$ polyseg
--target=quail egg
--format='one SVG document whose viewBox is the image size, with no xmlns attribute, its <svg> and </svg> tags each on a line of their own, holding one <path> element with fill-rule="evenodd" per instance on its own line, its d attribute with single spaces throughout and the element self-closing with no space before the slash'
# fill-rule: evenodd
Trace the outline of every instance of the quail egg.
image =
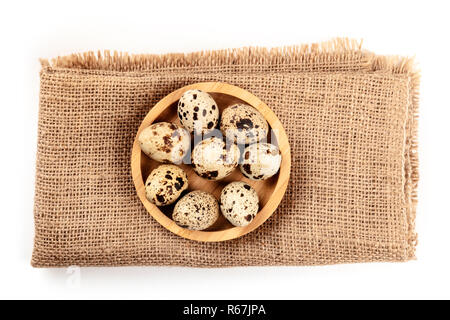
<svg viewBox="0 0 450 320">
<path fill-rule="evenodd" d="M 240 156 L 240 151 L 237 145 L 231 143 L 227 143 L 220 138 L 216 137 L 212 137 L 201 141 L 195 146 L 191 157 L 192 165 L 196 173 L 202 177 L 211 180 L 219 180 L 229 175 L 237 167 Z"/>
<path fill-rule="evenodd" d="M 236 104 L 226 108 L 222 113 L 220 125 L 220 129 L 225 136 L 231 141 L 235 141 L 239 144 L 250 144 L 264 140 L 267 136 L 269 129 L 268 123 L 260 112 L 251 106 L 244 104 Z"/>
<path fill-rule="evenodd" d="M 188 189 L 188 181 L 187 176 L 184 170 L 174 165 L 161 165 L 153 170 L 148 177 L 145 184 L 146 197 L 151 202 L 159 206 L 169 205 L 175 202 L 184 190 Z"/>
<path fill-rule="evenodd" d="M 178 116 L 182 125 L 192 133 L 201 134 L 206 134 L 212 131 L 217 126 L 219 117 L 219 109 L 216 103 L 209 94 L 200 90 L 188 90 L 181 97 L 178 104 Z"/>
<path fill-rule="evenodd" d="M 208 228 L 215 223 L 219 216 L 219 206 L 215 197 L 211 194 L 204 191 L 196 190 L 187 194 L 177 202 L 173 211 L 172 218 L 179 226 L 194 230 L 203 230 Z"/>
<path fill-rule="evenodd" d="M 251 186 L 244 182 L 239 181 L 228 184 L 222 191 L 220 198 L 220 208 L 222 213 L 230 223 L 235 226 L 242 227 L 247 225 L 251 222 L 258 212 L 259 206 L 259 201 L 257 193 Z"/>
<path fill-rule="evenodd" d="M 240 169 L 244 176 L 253 180 L 264 180 L 269 178 L 276 174 L 280 167 L 282 158 L 278 147 L 269 143 L 257 143 L 252 145 L 251 145 L 244 149 L 242 161 L 240 165 Z"/>
<path fill-rule="evenodd" d="M 176 124 L 165 122 L 160 122 L 151 125 L 143 130 L 139 136 L 138 140 L 139 140 L 142 151 L 151 158 L 160 162 L 179 164 L 190 149 L 190 144 L 191 140 L 189 132 L 183 128 L 176 125 Z"/>
</svg>

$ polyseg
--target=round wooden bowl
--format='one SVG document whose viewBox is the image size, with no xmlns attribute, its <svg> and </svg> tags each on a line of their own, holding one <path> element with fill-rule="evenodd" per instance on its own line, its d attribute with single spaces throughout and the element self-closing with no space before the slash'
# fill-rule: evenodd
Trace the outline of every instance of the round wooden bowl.
<svg viewBox="0 0 450 320">
<path fill-rule="evenodd" d="M 132 174 L 137 193 L 148 212 L 165 228 L 178 235 L 185 238 L 198 241 L 211 242 L 224 241 L 240 237 L 256 229 L 268 219 L 276 209 L 283 197 L 287 187 L 290 173 L 291 162 L 290 147 L 286 133 L 280 121 L 269 107 L 254 95 L 238 87 L 226 83 L 209 82 L 205 83 L 198 83 L 183 87 L 171 93 L 158 102 L 150 111 L 144 119 L 140 126 L 133 144 L 131 162 Z M 142 130 L 155 122 L 171 122 L 181 125 L 177 115 L 177 103 L 183 93 L 190 89 L 198 89 L 209 93 L 216 102 L 221 112 L 226 107 L 236 103 L 245 103 L 252 106 L 261 112 L 268 122 L 272 130 L 271 142 L 278 145 L 282 155 L 282 160 L 279 172 L 268 180 L 258 181 L 253 181 L 244 177 L 238 168 L 230 175 L 223 180 L 215 181 L 207 180 L 198 176 L 190 165 L 186 164 L 178 165 L 187 172 L 189 187 L 180 198 L 186 193 L 195 190 L 203 190 L 211 193 L 219 200 L 222 188 L 232 181 L 244 181 L 252 186 L 257 191 L 260 202 L 260 210 L 251 223 L 244 227 L 236 227 L 231 224 L 221 215 L 217 222 L 211 227 L 203 231 L 195 231 L 180 227 L 170 218 L 175 204 L 167 206 L 158 207 L 147 200 L 145 193 L 145 181 L 152 170 L 162 164 L 151 159 L 142 152 L 139 144 L 138 137 Z"/>
</svg>

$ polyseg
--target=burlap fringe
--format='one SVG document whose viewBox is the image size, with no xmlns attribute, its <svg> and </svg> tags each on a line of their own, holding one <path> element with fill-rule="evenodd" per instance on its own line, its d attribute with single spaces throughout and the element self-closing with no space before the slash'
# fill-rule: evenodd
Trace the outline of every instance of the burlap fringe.
<svg viewBox="0 0 450 320">
<path fill-rule="evenodd" d="M 418 116 L 420 73 L 414 62 L 414 58 L 394 56 L 378 56 L 362 49 L 362 40 L 343 38 L 337 38 L 326 42 L 274 48 L 247 47 L 243 48 L 195 52 L 191 53 L 176 53 L 156 55 L 152 54 L 139 54 L 133 55 L 126 53 L 107 50 L 103 51 L 78 53 L 55 58 L 50 61 L 46 59 L 39 60 L 43 68 L 70 68 L 115 71 L 142 71 L 169 68 L 230 65 L 254 65 L 263 64 L 276 65 L 309 63 L 313 61 L 344 62 L 358 56 L 364 58 L 363 69 L 369 72 L 386 72 L 394 74 L 403 74 L 409 76 L 411 88 L 411 103 L 413 110 L 413 122 L 411 126 L 411 138 L 409 152 L 405 156 L 409 157 L 410 170 L 407 174 L 411 182 L 410 192 L 411 196 L 410 210 L 408 216 L 410 228 L 408 241 L 409 245 L 407 255 L 411 258 L 415 256 L 415 248 L 417 244 L 417 235 L 415 231 L 415 223 L 417 199 L 417 190 L 419 178 L 418 167 Z"/>
<path fill-rule="evenodd" d="M 378 72 L 388 72 L 394 74 L 404 74 L 409 77 L 411 94 L 410 101 L 413 117 L 409 130 L 409 141 L 405 144 L 410 147 L 406 152 L 405 157 L 409 162 L 409 169 L 405 174 L 406 182 L 405 189 L 410 195 L 410 200 L 408 214 L 407 218 L 409 227 L 408 233 L 408 244 L 407 255 L 411 258 L 415 257 L 415 249 L 417 245 L 417 235 L 415 231 L 415 225 L 417 201 L 417 191 L 419 178 L 418 139 L 418 118 L 419 98 L 420 72 L 413 58 L 409 57 L 391 56 L 374 56 L 371 62 L 371 71 Z"/>
<path fill-rule="evenodd" d="M 91 69 L 117 71 L 136 71 L 153 70 L 163 68 L 232 65 L 265 64 L 287 64 L 304 63 L 312 61 L 343 61 L 348 60 L 354 55 L 361 55 L 362 40 L 358 40 L 343 38 L 338 38 L 326 42 L 304 45 L 289 46 L 274 48 L 247 47 L 243 48 L 195 52 L 191 53 L 174 53 L 158 55 L 152 54 L 143 54 L 131 55 L 127 53 L 106 51 L 78 53 L 49 60 L 41 59 L 42 67 Z"/>
</svg>

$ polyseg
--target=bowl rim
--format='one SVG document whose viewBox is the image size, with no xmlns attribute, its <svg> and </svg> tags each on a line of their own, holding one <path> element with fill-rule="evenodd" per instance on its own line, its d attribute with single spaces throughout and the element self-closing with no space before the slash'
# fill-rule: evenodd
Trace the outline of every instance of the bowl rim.
<svg viewBox="0 0 450 320">
<path fill-rule="evenodd" d="M 134 184 L 139 198 L 150 215 L 165 228 L 179 236 L 187 239 L 204 242 L 216 242 L 234 239 L 245 235 L 253 231 L 262 225 L 275 212 L 285 193 L 289 181 L 291 166 L 291 154 L 290 147 L 287 135 L 280 121 L 273 111 L 263 102 L 257 97 L 251 93 L 239 87 L 227 83 L 217 82 L 201 82 L 188 85 L 178 89 L 167 95 L 151 108 L 141 123 L 134 140 L 131 155 L 131 171 Z M 138 139 L 141 131 L 153 123 L 160 115 L 164 111 L 174 103 L 179 100 L 184 92 L 191 89 L 198 89 L 210 93 L 217 93 L 230 95 L 238 98 L 261 112 L 273 130 L 278 143 L 279 149 L 282 155 L 282 160 L 277 181 L 271 196 L 264 206 L 258 213 L 250 224 L 244 227 L 233 227 L 225 230 L 209 231 L 201 231 L 191 230 L 178 226 L 173 220 L 168 217 L 155 205 L 148 201 L 145 195 L 145 185 L 142 177 L 141 164 L 141 151 Z"/>
</svg>

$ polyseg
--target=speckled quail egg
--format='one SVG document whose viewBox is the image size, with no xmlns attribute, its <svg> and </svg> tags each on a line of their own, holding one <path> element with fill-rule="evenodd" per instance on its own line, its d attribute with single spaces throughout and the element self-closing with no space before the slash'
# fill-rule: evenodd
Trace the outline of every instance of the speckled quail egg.
<svg viewBox="0 0 450 320">
<path fill-rule="evenodd" d="M 211 131 L 217 126 L 219 117 L 219 110 L 217 104 L 209 94 L 200 90 L 188 90 L 181 97 L 178 104 L 178 116 L 182 125 L 192 133 L 201 134 L 206 134 Z"/>
<path fill-rule="evenodd" d="M 140 141 L 141 150 L 151 158 L 160 162 L 179 164 L 190 149 L 190 144 L 191 140 L 189 132 L 185 129 L 180 127 L 175 124 L 166 122 L 160 122 L 151 125 L 143 130 L 139 136 L 138 140 Z"/>
<path fill-rule="evenodd" d="M 269 129 L 268 123 L 262 114 L 254 108 L 245 104 L 236 104 L 226 108 L 222 113 L 220 124 L 220 129 L 227 138 L 228 140 L 235 141 L 239 144 L 250 144 L 264 140 L 267 136 Z"/>
<path fill-rule="evenodd" d="M 244 149 L 242 161 L 240 165 L 240 169 L 244 176 L 253 180 L 264 180 L 269 178 L 276 174 L 280 167 L 282 158 L 278 147 L 269 143 L 257 143 L 252 145 L 251 145 Z"/>
<path fill-rule="evenodd" d="M 195 146 L 191 156 L 192 165 L 196 173 L 202 177 L 211 180 L 219 180 L 229 175 L 237 167 L 240 156 L 240 151 L 237 145 L 231 143 L 227 143 L 220 138 L 216 137 L 212 137 L 201 141 Z"/>
<path fill-rule="evenodd" d="M 188 181 L 187 176 L 184 170 L 174 165 L 161 165 L 153 170 L 147 178 L 145 185 L 146 196 L 149 201 L 159 206 L 169 205 L 175 202 L 184 190 L 188 189 Z"/>
<path fill-rule="evenodd" d="M 256 191 L 251 186 L 244 182 L 238 181 L 229 184 L 222 190 L 220 198 L 220 208 L 222 213 L 231 224 L 240 227 L 248 225 L 251 222 L 258 212 L 259 206 L 259 200 Z"/>
<path fill-rule="evenodd" d="M 219 216 L 219 206 L 215 197 L 211 194 L 204 191 L 197 190 L 189 193 L 179 200 L 175 206 L 172 216 L 173 220 L 180 226 L 193 230 L 203 230 L 208 228 L 215 223 Z"/>
</svg>

